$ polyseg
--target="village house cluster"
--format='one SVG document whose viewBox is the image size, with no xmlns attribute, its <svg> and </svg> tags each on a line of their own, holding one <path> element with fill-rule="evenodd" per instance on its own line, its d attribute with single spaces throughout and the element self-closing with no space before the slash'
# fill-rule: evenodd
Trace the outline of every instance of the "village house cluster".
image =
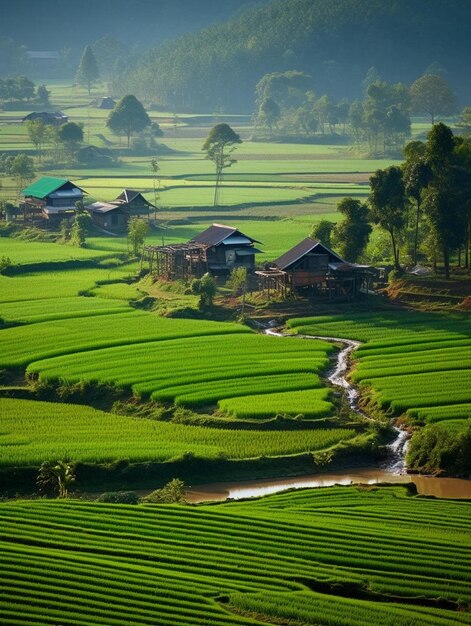
<svg viewBox="0 0 471 626">
<path fill-rule="evenodd" d="M 156 246 L 148 245 L 143 247 L 142 264 L 147 263 L 150 273 L 168 280 L 199 278 L 208 272 L 216 276 L 228 276 L 234 268 L 243 267 L 263 291 L 269 296 L 275 293 L 285 297 L 294 293 L 312 294 L 330 297 L 357 298 L 369 290 L 372 277 L 371 267 L 348 262 L 320 242 L 308 237 L 273 261 L 266 263 L 256 263 L 256 256 L 264 252 L 254 244 L 264 244 L 234 227 L 221 224 L 214 224 L 187 242 Z M 80 205 L 89 213 L 95 226 L 105 232 L 114 233 L 124 232 L 131 217 L 149 218 L 151 213 L 158 209 L 137 190 L 125 189 L 114 201 L 84 204 L 85 191 L 67 179 L 51 177 L 44 177 L 22 190 L 20 206 L 25 219 L 43 219 L 56 226 L 62 219 L 72 216 Z"/>
</svg>

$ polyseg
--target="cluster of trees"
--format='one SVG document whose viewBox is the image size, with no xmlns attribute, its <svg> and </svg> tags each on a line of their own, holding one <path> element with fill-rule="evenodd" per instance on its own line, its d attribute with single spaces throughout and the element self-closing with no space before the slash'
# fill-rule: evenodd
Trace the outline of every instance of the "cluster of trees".
<svg viewBox="0 0 471 626">
<path fill-rule="evenodd" d="M 317 98 L 314 91 L 312 77 L 302 72 L 293 70 L 284 72 L 275 72 L 267 74 L 256 84 L 256 100 L 258 108 L 256 119 L 256 124 L 260 127 L 268 129 L 270 134 L 277 132 L 311 135 L 317 132 L 334 134 L 339 124 L 343 126 L 344 133 L 348 114 L 348 105 L 345 100 L 337 103 L 326 95 Z"/>
<path fill-rule="evenodd" d="M 40 85 L 36 88 L 34 83 L 25 76 L 21 75 L 20 76 L 3 79 L 0 78 L 0 101 L 4 103 L 11 103 L 35 100 L 34 101 L 44 106 L 49 106 L 49 92 L 44 85 Z"/>
<path fill-rule="evenodd" d="M 337 205 L 337 210 L 342 214 L 343 218 L 338 224 L 326 220 L 322 220 L 314 226 L 311 236 L 325 244 L 328 247 L 334 247 L 339 253 L 341 257 L 346 259 L 353 263 L 358 261 L 363 255 L 369 239 L 372 229 L 368 205 L 357 199 L 346 197 Z"/>
<path fill-rule="evenodd" d="M 371 231 L 371 224 L 376 224 L 388 235 L 395 269 L 401 271 L 401 252 L 405 252 L 409 262 L 415 265 L 424 258 L 431 262 L 436 270 L 438 261 L 443 260 L 445 275 L 449 279 L 452 254 L 458 253 L 458 263 L 464 262 L 465 267 L 470 268 L 471 256 L 471 139 L 458 136 L 454 136 L 450 128 L 440 122 L 431 129 L 426 142 L 415 141 L 408 144 L 405 149 L 406 160 L 402 166 L 393 166 L 377 171 L 370 179 L 371 189 L 368 205 L 352 198 L 345 198 L 337 208 L 344 217 L 337 225 L 324 219 L 313 228 L 312 236 L 329 246 L 336 247 L 342 256 L 353 262 L 361 258 L 364 253 Z"/>
<path fill-rule="evenodd" d="M 44 153 L 44 146 L 49 146 L 49 157 L 52 162 L 57 163 L 64 161 L 74 161 L 76 153 L 84 138 L 83 123 L 68 122 L 58 127 L 45 123 L 42 119 L 38 118 L 34 120 L 28 120 L 25 124 L 28 135 L 36 150 L 40 162 Z"/>
<path fill-rule="evenodd" d="M 14 74 L 19 74 L 28 70 L 28 60 L 25 47 L 9 37 L 0 37 L 0 76 L 8 76 Z"/>
<path fill-rule="evenodd" d="M 29 182 L 35 178 L 34 163 L 33 159 L 27 155 L 21 153 L 16 155 L 12 155 L 8 153 L 2 153 L 0 156 L 0 172 L 14 179 L 19 191 Z"/>
<path fill-rule="evenodd" d="M 453 476 L 469 476 L 471 469 L 471 420 L 468 420 L 466 427 L 456 433 L 449 431 L 439 423 L 434 425 L 428 425 L 416 432 L 411 440 L 407 456 L 408 467 L 427 473 L 435 473 L 444 471 Z"/>
<path fill-rule="evenodd" d="M 410 115 L 414 113 L 428 115 L 433 125 L 437 115 L 447 116 L 456 112 L 456 98 L 442 75 L 425 74 L 408 86 L 401 83 L 392 84 L 382 80 L 376 68 L 371 67 L 363 80 L 364 98 L 349 103 L 346 99 L 336 102 L 326 94 L 318 98 L 313 89 L 313 79 L 307 74 L 297 71 L 275 72 L 267 74 L 257 83 L 256 90 L 257 113 L 256 122 L 258 126 L 267 129 L 271 136 L 274 132 L 311 135 L 318 134 L 347 134 L 357 146 L 367 146 L 370 153 L 374 155 L 400 151 L 410 135 L 411 125 Z"/>
<path fill-rule="evenodd" d="M 406 160 L 402 167 L 393 166 L 376 172 L 370 179 L 371 187 L 370 203 L 372 220 L 389 233 L 396 268 L 400 270 L 400 249 L 407 241 L 407 231 L 412 235 L 409 246 L 413 263 L 417 262 L 421 248 L 436 269 L 439 258 L 443 260 L 446 278 L 450 277 L 450 256 L 458 251 L 460 261 L 463 250 L 465 267 L 470 267 L 471 229 L 471 141 L 462 137 L 454 136 L 450 128 L 442 123 L 438 123 L 431 129 L 426 142 L 415 141 L 407 145 L 405 152 Z"/>
</svg>

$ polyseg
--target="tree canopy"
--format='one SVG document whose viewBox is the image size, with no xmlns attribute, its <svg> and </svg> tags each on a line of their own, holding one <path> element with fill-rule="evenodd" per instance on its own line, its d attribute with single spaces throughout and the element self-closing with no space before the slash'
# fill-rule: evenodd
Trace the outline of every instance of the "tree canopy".
<svg viewBox="0 0 471 626">
<path fill-rule="evenodd" d="M 91 92 L 91 86 L 98 80 L 99 76 L 98 68 L 92 48 L 90 45 L 85 47 L 77 72 L 76 79 L 78 83 L 87 86 L 89 96 Z"/>
<path fill-rule="evenodd" d="M 134 95 L 130 94 L 123 97 L 117 104 L 114 110 L 110 113 L 106 123 L 107 127 L 114 133 L 119 135 L 124 134 L 127 138 L 127 146 L 129 147 L 131 135 L 136 132 L 140 132 L 151 125 L 151 121 L 142 104 Z"/>
<path fill-rule="evenodd" d="M 435 124 L 435 118 L 440 115 L 447 116 L 454 114 L 456 111 L 456 98 L 444 78 L 436 75 L 427 74 L 417 79 L 411 86 L 411 94 L 414 112 L 421 114 L 425 114 L 429 116 L 432 124 Z"/>
<path fill-rule="evenodd" d="M 206 153 L 207 158 L 213 162 L 215 166 L 216 174 L 214 201 L 214 206 L 218 206 L 218 194 L 222 176 L 223 170 L 229 167 L 237 161 L 230 156 L 238 144 L 242 143 L 240 136 L 227 124 L 221 123 L 214 126 L 210 132 L 202 148 Z"/>
<path fill-rule="evenodd" d="M 369 198 L 369 202 L 371 209 L 371 216 L 373 221 L 389 233 L 393 252 L 395 269 L 400 270 L 399 251 L 399 235 L 405 224 L 407 204 L 402 171 L 399 167 L 392 166 L 383 170 L 379 170 L 370 178 L 371 192 Z"/>
</svg>

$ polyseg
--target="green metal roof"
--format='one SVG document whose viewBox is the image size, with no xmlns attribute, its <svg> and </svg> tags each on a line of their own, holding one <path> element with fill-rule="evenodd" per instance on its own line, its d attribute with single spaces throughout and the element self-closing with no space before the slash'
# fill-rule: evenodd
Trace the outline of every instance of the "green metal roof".
<svg viewBox="0 0 471 626">
<path fill-rule="evenodd" d="M 53 177 L 43 177 L 21 191 L 21 195 L 26 196 L 31 196 L 36 198 L 43 199 L 51 193 L 52 193 L 70 181 L 66 179 Z"/>
</svg>

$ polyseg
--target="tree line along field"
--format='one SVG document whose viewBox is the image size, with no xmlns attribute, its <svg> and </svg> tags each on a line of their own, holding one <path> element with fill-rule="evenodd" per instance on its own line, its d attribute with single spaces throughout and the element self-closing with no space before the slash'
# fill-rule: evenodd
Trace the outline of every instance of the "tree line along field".
<svg viewBox="0 0 471 626">
<path fill-rule="evenodd" d="M 270 624 L 364 626 L 382 624 L 390 626 L 448 626 L 471 623 L 467 607 L 471 598 L 470 572 L 469 502 L 440 501 L 411 496 L 405 487 L 335 487 L 277 494 L 253 501 L 210 505 L 115 505 L 75 501 L 13 501 L 0 503 L 2 570 L 2 596 L 0 607 L 3 624 L 45 624 L 90 625 L 159 624 L 171 626 L 194 625 Z"/>
<path fill-rule="evenodd" d="M 359 340 L 364 343 L 354 353 L 355 364 L 350 380 L 360 385 L 360 389 L 368 390 L 366 395 L 371 404 L 393 415 L 405 414 L 418 419 L 423 423 L 443 422 L 445 428 L 452 420 L 454 429 L 459 425 L 453 420 L 460 420 L 463 428 L 471 414 L 471 322 L 466 314 L 434 314 L 402 311 L 391 313 L 369 313 L 346 315 L 320 316 L 314 318 L 292 319 L 287 324 L 296 333 L 339 337 Z"/>
</svg>

